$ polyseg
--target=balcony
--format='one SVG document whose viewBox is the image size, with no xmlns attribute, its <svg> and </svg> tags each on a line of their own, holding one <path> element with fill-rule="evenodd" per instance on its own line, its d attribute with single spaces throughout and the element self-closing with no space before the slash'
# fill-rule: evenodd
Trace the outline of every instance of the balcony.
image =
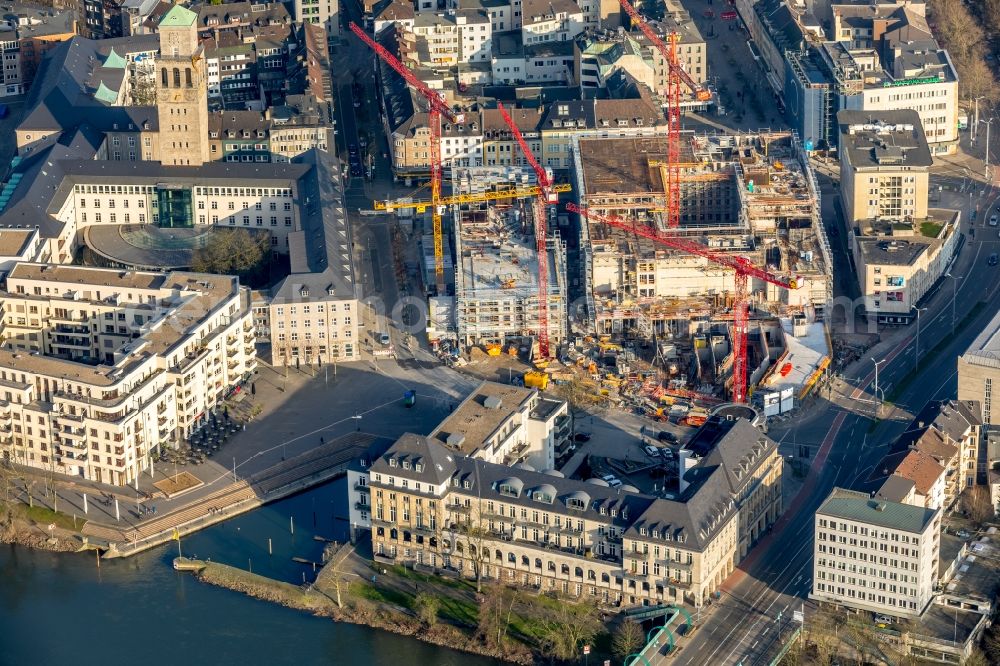
<svg viewBox="0 0 1000 666">
<path fill-rule="evenodd" d="M 655 584 L 665 587 L 673 587 L 678 589 L 689 590 L 693 587 L 693 582 L 688 582 L 677 579 L 669 578 L 656 579 Z"/>
<path fill-rule="evenodd" d="M 370 488 L 367 484 L 355 483 L 354 488 L 355 491 L 366 492 L 370 492 Z"/>
<path fill-rule="evenodd" d="M 61 335 L 56 335 L 51 342 L 52 346 L 57 347 L 66 347 L 91 349 L 90 339 L 82 340 L 71 338 Z"/>
<path fill-rule="evenodd" d="M 57 324 L 53 330 L 54 333 L 59 334 L 75 336 L 86 336 L 89 338 L 91 332 L 88 326 L 76 326 L 64 324 Z"/>
<path fill-rule="evenodd" d="M 253 346 L 248 346 L 244 348 L 244 353 L 248 356 L 252 356 L 256 354 L 256 348 Z"/>
<path fill-rule="evenodd" d="M 238 360 L 234 358 L 231 358 L 227 364 L 228 369 L 232 370 L 232 369 L 236 368 L 239 364 Z"/>
<path fill-rule="evenodd" d="M 366 503 L 361 502 L 357 502 L 353 504 L 355 509 L 361 511 L 370 512 L 373 505 Z"/>
</svg>

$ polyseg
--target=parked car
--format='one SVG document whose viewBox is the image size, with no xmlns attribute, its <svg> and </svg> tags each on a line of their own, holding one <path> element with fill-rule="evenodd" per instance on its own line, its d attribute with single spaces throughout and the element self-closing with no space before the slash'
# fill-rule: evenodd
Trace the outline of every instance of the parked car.
<svg viewBox="0 0 1000 666">
<path fill-rule="evenodd" d="M 885 615 L 877 614 L 875 617 L 875 623 L 878 627 L 883 628 L 892 624 L 893 624 L 893 620 Z"/>
<path fill-rule="evenodd" d="M 998 257 L 997 253 L 994 253 L 989 256 L 988 261 L 988 265 L 990 266 L 994 266 L 998 264 Z"/>
<path fill-rule="evenodd" d="M 657 435 L 657 439 L 661 442 L 677 443 L 678 439 L 677 436 L 670 432 L 666 431 L 660 431 Z"/>
<path fill-rule="evenodd" d="M 608 482 L 610 487 L 615 488 L 619 488 L 623 485 L 622 481 L 616 478 L 612 479 L 614 480 Z"/>
<path fill-rule="evenodd" d="M 659 457 L 660 451 L 658 448 L 650 445 L 644 446 L 644 451 L 651 457 Z"/>
<path fill-rule="evenodd" d="M 997 226 L 998 224 L 998 214 L 995 213 L 990 217 L 989 221 L 989 225 L 992 226 Z"/>
<path fill-rule="evenodd" d="M 381 345 L 386 346 L 390 345 L 391 341 L 390 335 L 386 332 L 378 333 L 378 340 Z"/>
<path fill-rule="evenodd" d="M 586 432 L 579 432 L 574 435 L 574 441 L 579 442 L 588 442 L 591 438 L 591 434 Z"/>
<path fill-rule="evenodd" d="M 615 475 L 611 474 L 606 474 L 601 477 L 601 479 L 610 484 L 611 481 L 616 480 L 616 479 Z"/>
</svg>

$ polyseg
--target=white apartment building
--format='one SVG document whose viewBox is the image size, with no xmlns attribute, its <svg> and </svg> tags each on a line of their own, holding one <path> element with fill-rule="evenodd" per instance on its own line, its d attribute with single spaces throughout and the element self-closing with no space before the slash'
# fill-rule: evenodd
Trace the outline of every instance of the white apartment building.
<svg viewBox="0 0 1000 666">
<path fill-rule="evenodd" d="M 388 5 L 374 21 L 374 33 L 379 34 L 387 27 L 394 24 L 399 28 L 411 33 L 416 37 L 414 51 L 408 55 L 422 66 L 450 66 L 462 63 L 489 62 L 493 29 L 487 10 L 479 8 L 461 9 L 450 9 L 445 12 L 424 12 L 415 14 L 395 5 Z"/>
<path fill-rule="evenodd" d="M 835 488 L 816 512 L 814 530 L 813 586 L 809 597 L 817 601 L 834 603 L 861 611 L 911 618 L 917 618 L 931 602 L 938 571 L 941 510 L 873 499 L 864 493 Z"/>
<path fill-rule="evenodd" d="M 294 0 L 294 7 L 293 14 L 296 22 L 317 24 L 322 26 L 327 33 L 328 39 L 340 35 L 339 0 Z"/>
<path fill-rule="evenodd" d="M 583 30 L 585 26 L 583 11 L 571 0 L 524 0 L 523 13 L 521 27 L 523 46 L 528 47 L 548 42 L 568 42 Z"/>
<path fill-rule="evenodd" d="M 829 28 L 834 41 L 825 43 L 821 52 L 834 74 L 840 97 L 839 107 L 867 112 L 912 110 L 918 113 L 932 154 L 949 154 L 957 149 L 959 104 L 958 77 L 948 52 L 940 48 L 927 21 L 922 5 L 906 2 L 832 5 L 832 20 Z"/>
<path fill-rule="evenodd" d="M 4 458 L 24 465 L 119 486 L 133 482 L 141 472 L 151 472 L 152 462 L 162 448 L 173 446 L 218 406 L 229 388 L 246 379 L 256 366 L 255 343 L 247 292 L 233 277 L 181 272 L 159 273 L 20 263 L 11 270 L 0 293 L 4 345 L 0 352 L 0 449 Z"/>
</svg>

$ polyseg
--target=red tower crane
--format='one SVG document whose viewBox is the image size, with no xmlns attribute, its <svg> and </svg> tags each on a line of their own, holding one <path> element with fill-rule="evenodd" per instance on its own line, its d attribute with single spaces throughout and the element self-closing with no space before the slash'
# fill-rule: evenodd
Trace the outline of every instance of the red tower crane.
<svg viewBox="0 0 1000 666">
<path fill-rule="evenodd" d="M 711 99 L 711 92 L 696 83 L 680 65 L 676 57 L 676 50 L 674 49 L 673 57 L 668 56 L 669 50 L 664 42 L 652 29 L 645 20 L 628 0 L 618 0 L 623 8 L 637 26 L 660 52 L 664 58 L 671 73 L 675 73 L 692 92 L 699 101 L 707 101 Z M 667 39 L 673 42 L 680 39 L 676 32 L 671 32 Z"/>
<path fill-rule="evenodd" d="M 445 295 L 443 238 L 442 221 L 440 211 L 442 168 L 440 144 L 441 134 L 441 117 L 444 116 L 453 122 L 460 123 L 465 119 L 463 115 L 452 112 L 442 95 L 428 86 L 422 81 L 390 52 L 374 40 L 355 23 L 351 21 L 350 28 L 354 34 L 373 50 L 382 60 L 394 70 L 412 87 L 427 100 L 429 108 L 429 126 L 431 135 L 430 156 L 431 202 L 433 229 L 435 281 L 438 295 Z"/>
<path fill-rule="evenodd" d="M 548 277 L 547 222 L 547 205 L 558 201 L 557 195 L 553 190 L 553 184 L 546 171 L 538 162 L 514 121 L 502 104 L 498 103 L 498 109 L 527 161 L 535 172 L 540 191 L 534 202 L 534 214 L 536 247 L 538 263 L 538 314 L 539 326 L 538 335 L 540 360 L 546 361 L 551 357 L 548 331 L 548 312 L 549 306 Z"/>
<path fill-rule="evenodd" d="M 654 31 L 628 0 L 619 0 L 620 4 L 636 25 L 663 57 L 667 68 L 667 157 L 665 170 L 666 180 L 663 184 L 666 195 L 667 227 L 672 228 L 679 227 L 680 211 L 680 91 L 682 81 L 693 91 L 698 99 L 704 101 L 711 98 L 711 93 L 697 85 L 679 64 L 677 53 L 678 35 L 675 31 L 668 34 L 669 47 Z"/>
<path fill-rule="evenodd" d="M 631 223 L 617 217 L 596 214 L 572 204 L 566 204 L 567 211 L 578 213 L 592 221 L 601 222 L 669 247 L 702 257 L 718 265 L 731 269 L 735 272 L 735 287 L 734 320 L 732 336 L 733 356 L 733 381 L 732 398 L 734 402 L 745 403 L 747 398 L 747 339 L 749 318 L 748 311 L 749 290 L 748 279 L 753 277 L 788 290 L 799 288 L 797 278 L 778 275 L 757 266 L 744 257 L 717 252 L 689 239 L 671 235 L 664 235 L 652 228 Z"/>
</svg>

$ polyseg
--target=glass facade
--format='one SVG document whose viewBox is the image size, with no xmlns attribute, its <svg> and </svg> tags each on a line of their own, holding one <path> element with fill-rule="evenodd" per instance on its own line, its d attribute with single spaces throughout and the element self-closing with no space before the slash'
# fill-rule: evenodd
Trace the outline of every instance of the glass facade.
<svg viewBox="0 0 1000 666">
<path fill-rule="evenodd" d="M 169 188 L 157 190 L 159 213 L 159 227 L 164 228 L 173 228 L 192 227 L 194 222 L 192 199 L 192 192 L 190 188 Z"/>
</svg>

